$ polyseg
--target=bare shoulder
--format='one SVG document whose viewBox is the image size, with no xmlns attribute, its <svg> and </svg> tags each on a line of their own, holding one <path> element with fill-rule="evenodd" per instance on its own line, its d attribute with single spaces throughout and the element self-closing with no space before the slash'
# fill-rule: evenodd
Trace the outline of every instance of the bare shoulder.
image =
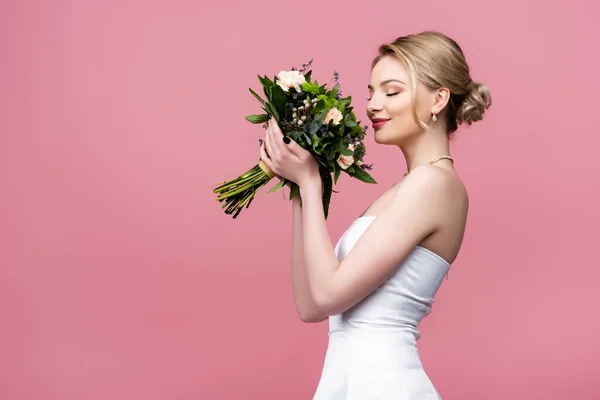
<svg viewBox="0 0 600 400">
<path fill-rule="evenodd" d="M 456 173 L 436 166 L 423 166 L 414 170 L 407 176 L 403 180 L 389 202 L 387 213 L 399 215 L 397 222 L 412 219 L 418 222 L 421 228 L 415 230 L 422 235 L 420 239 L 424 239 L 434 233 L 445 232 L 459 234 L 465 223 L 468 211 L 468 197 L 466 187 Z"/>
<path fill-rule="evenodd" d="M 408 209 L 417 215 L 408 216 L 406 212 L 403 218 L 411 218 L 417 221 L 425 230 L 419 229 L 416 224 L 412 226 L 420 235 L 418 244 L 439 255 L 450 263 L 454 261 L 460 249 L 465 230 L 469 204 L 468 194 L 465 186 L 456 173 L 434 166 L 425 166 L 417 169 L 407 176 L 395 195 L 389 207 Z"/>
<path fill-rule="evenodd" d="M 403 181 L 399 186 L 394 196 L 395 201 L 401 201 L 400 198 L 416 198 L 422 201 L 435 203 L 446 202 L 468 202 L 468 196 L 466 188 L 462 181 L 456 173 L 434 166 L 422 166 L 411 172 Z"/>
</svg>

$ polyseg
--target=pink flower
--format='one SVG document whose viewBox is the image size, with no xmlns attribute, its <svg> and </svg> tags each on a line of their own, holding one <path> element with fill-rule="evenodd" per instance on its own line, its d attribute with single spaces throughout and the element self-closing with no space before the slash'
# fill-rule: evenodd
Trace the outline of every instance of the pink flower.
<svg viewBox="0 0 600 400">
<path fill-rule="evenodd" d="M 338 165 L 344 170 L 351 166 L 354 162 L 354 156 L 350 156 L 340 155 L 337 160 Z"/>
<path fill-rule="evenodd" d="M 333 120 L 333 125 L 338 125 L 341 121 L 343 117 L 342 113 L 337 109 L 338 108 L 332 107 L 328 112 L 323 122 L 324 124 L 328 124 L 330 120 Z"/>
<path fill-rule="evenodd" d="M 355 160 L 353 155 L 348 156 L 342 155 L 340 155 L 337 160 L 338 166 L 339 164 L 341 168 L 345 170 L 353 164 Z M 348 147 L 349 150 L 354 151 L 357 144 L 358 143 L 351 143 Z"/>
</svg>

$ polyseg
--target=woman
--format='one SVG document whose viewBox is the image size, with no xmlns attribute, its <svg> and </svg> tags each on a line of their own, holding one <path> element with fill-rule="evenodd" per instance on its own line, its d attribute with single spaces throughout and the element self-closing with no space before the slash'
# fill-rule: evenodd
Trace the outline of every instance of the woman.
<svg viewBox="0 0 600 400">
<path fill-rule="evenodd" d="M 329 319 L 329 343 L 321 378 L 313 400 L 441 399 L 422 366 L 417 348 L 418 326 L 423 318 L 430 313 L 435 294 L 458 254 L 464 234 L 468 208 L 467 192 L 456 172 L 449 151 L 449 136 L 461 124 L 470 124 L 481 119 L 485 110 L 492 104 L 487 87 L 472 81 L 462 50 L 453 40 L 438 32 L 424 32 L 399 38 L 392 43 L 381 46 L 371 68 L 367 114 L 373 124 L 375 141 L 380 144 L 398 146 L 405 157 L 408 172 L 349 226 L 334 248 L 327 231 L 321 199 L 322 190 L 318 163 L 308 152 L 282 134 L 276 123 L 270 119 L 260 157 L 274 173 L 298 184 L 300 196 L 293 199 L 293 284 L 295 301 L 300 318 L 308 323 Z"/>
</svg>

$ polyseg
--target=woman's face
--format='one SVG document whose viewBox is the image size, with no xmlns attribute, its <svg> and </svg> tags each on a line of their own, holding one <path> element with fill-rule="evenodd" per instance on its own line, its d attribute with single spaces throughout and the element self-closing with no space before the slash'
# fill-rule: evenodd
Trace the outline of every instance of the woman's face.
<svg viewBox="0 0 600 400">
<path fill-rule="evenodd" d="M 412 109 L 412 90 L 410 86 L 410 77 L 401 62 L 390 56 L 385 56 L 380 59 L 372 70 L 369 91 L 370 96 L 367 105 L 367 114 L 373 123 L 374 139 L 377 143 L 399 145 L 408 138 L 420 134 L 423 130 L 414 119 Z M 433 96 L 428 95 L 432 92 L 419 83 L 416 110 L 419 117 L 423 122 L 428 123 L 431 117 L 431 108 Z"/>
</svg>

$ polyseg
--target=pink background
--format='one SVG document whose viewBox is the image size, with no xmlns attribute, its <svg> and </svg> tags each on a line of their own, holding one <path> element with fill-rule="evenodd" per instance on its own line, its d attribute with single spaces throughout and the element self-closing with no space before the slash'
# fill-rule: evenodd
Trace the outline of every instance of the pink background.
<svg viewBox="0 0 600 400">
<path fill-rule="evenodd" d="M 364 122 L 370 62 L 379 44 L 401 35 L 432 28 L 447 33 L 463 46 L 475 80 L 487 84 L 495 101 L 483 122 L 458 132 L 451 151 L 471 196 L 471 213 L 463 250 L 439 293 L 432 315 L 423 322 L 420 345 L 426 370 L 445 399 L 600 399 L 600 350 L 598 232 L 599 155 L 598 110 L 597 4 L 591 1 L 479 1 L 342 3 L 259 1 L 254 3 L 215 1 L 3 1 L 0 6 L 0 390 L 1 400 L 140 399 L 310 399 L 318 381 L 327 342 L 327 324 L 302 324 L 295 314 L 290 277 L 291 206 L 280 194 L 263 193 L 236 221 L 223 214 L 211 188 L 257 163 L 262 130 L 243 119 L 260 109 L 247 87 L 259 88 L 257 73 L 271 75 L 314 57 L 314 77 L 325 82 L 337 68 L 344 93 L 353 95 L 358 118 Z M 378 186 L 367 186 L 342 174 L 328 223 L 333 244 L 352 220 L 405 171 L 399 151 L 375 144 L 369 127 L 367 161 L 373 163 Z"/>
</svg>

